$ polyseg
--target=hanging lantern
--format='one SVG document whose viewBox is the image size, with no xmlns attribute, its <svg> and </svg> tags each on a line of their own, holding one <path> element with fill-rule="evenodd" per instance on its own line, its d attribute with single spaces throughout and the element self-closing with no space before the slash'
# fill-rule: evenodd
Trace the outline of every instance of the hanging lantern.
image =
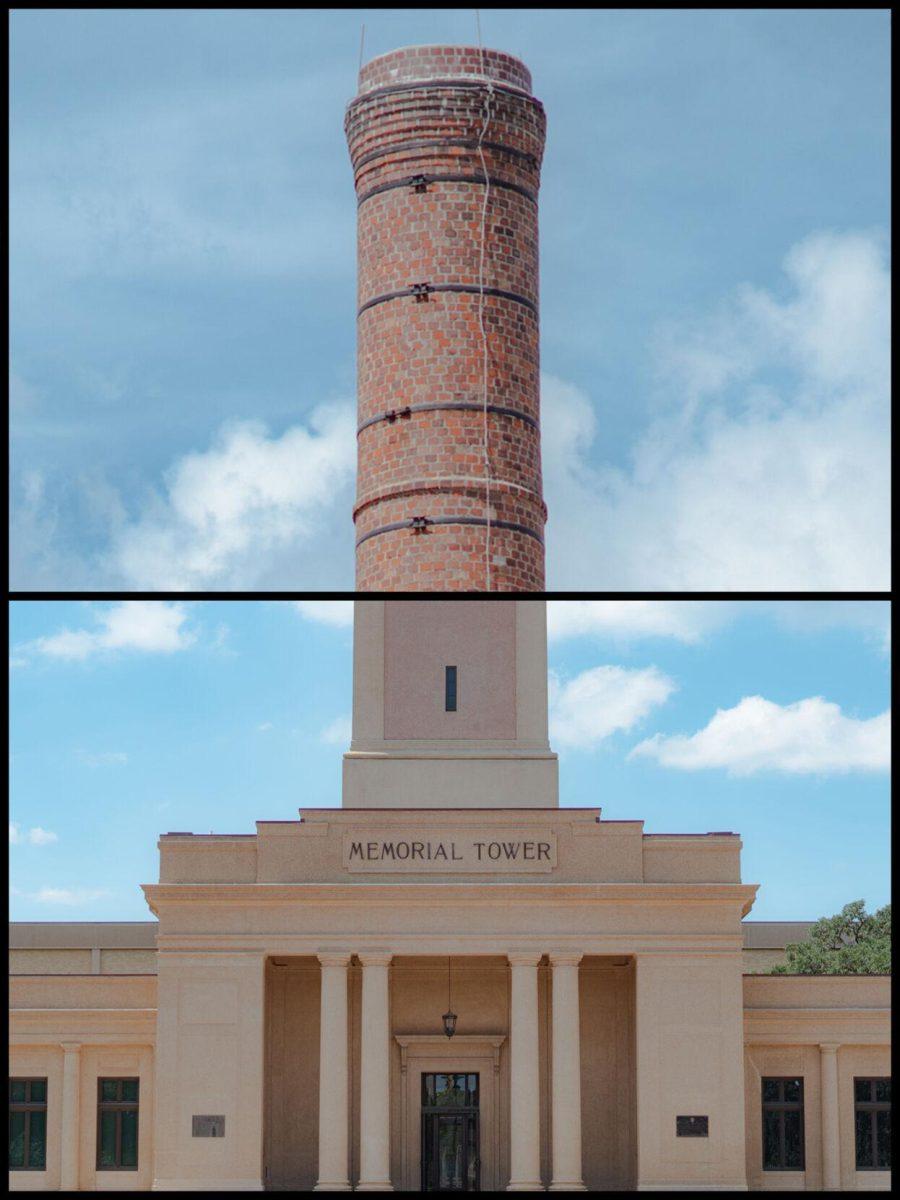
<svg viewBox="0 0 900 1200">
<path fill-rule="evenodd" d="M 448 955 L 448 1011 L 442 1017 L 444 1033 L 448 1039 L 453 1037 L 456 1030 L 457 1015 L 452 1010 L 451 995 L 450 958 Z"/>
</svg>

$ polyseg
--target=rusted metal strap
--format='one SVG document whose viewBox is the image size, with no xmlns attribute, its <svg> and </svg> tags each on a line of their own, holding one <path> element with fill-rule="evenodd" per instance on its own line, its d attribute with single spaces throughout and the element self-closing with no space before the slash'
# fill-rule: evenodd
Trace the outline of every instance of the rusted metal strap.
<svg viewBox="0 0 900 1200">
<path fill-rule="evenodd" d="M 488 521 L 486 518 L 457 516 L 432 518 L 419 516 L 384 525 L 368 532 L 357 540 L 356 548 L 371 538 L 390 532 L 405 529 L 413 530 L 417 534 L 427 531 L 428 527 L 434 525 L 454 525 L 487 526 L 489 523 L 492 529 L 506 529 L 522 533 L 533 538 L 543 546 L 544 542 L 542 536 L 526 526 L 518 523 L 499 520 Z"/>
<path fill-rule="evenodd" d="M 379 185 L 371 189 L 358 198 L 358 206 L 375 195 L 399 188 L 412 188 L 417 191 L 424 191 L 426 186 L 432 183 L 453 182 L 479 184 L 484 186 L 485 182 L 483 174 L 442 174 L 440 175 L 415 175 L 399 180 Z M 530 190 L 518 184 L 491 177 L 488 182 L 492 188 L 500 188 L 518 193 L 537 205 L 537 196 Z"/>
<path fill-rule="evenodd" d="M 463 148 L 478 151 L 478 139 L 452 138 L 454 139 L 419 139 L 396 143 L 371 151 L 354 162 L 354 171 L 380 157 L 417 149 L 438 150 L 443 147 Z M 538 167 L 538 159 L 534 154 L 500 143 L 486 141 L 482 143 L 482 148 L 508 154 L 524 161 L 533 168 Z"/>
<path fill-rule="evenodd" d="M 413 413 L 448 409 L 483 413 L 485 406 L 476 402 L 440 402 L 409 405 L 383 412 L 366 420 L 358 426 L 357 435 L 367 428 L 384 420 L 390 423 L 407 418 Z M 489 404 L 486 407 L 488 412 L 499 414 L 519 419 L 538 430 L 539 426 L 538 421 L 531 416 L 511 407 Z"/>
<path fill-rule="evenodd" d="M 414 284 L 407 288 L 375 296 L 363 304 L 358 310 L 357 317 L 361 316 L 366 310 L 385 302 L 404 297 L 415 297 L 417 301 L 427 300 L 428 294 L 441 292 L 464 293 L 478 295 L 482 294 L 514 301 L 526 307 L 536 316 L 538 312 L 536 304 L 528 298 L 516 293 L 502 289 L 490 287 L 481 288 L 477 285 L 451 284 Z"/>
</svg>

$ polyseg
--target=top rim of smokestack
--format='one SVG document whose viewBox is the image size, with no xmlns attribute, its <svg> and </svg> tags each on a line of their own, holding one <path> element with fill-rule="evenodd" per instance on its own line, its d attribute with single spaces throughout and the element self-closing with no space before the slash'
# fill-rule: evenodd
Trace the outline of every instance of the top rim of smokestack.
<svg viewBox="0 0 900 1200">
<path fill-rule="evenodd" d="M 530 71 L 520 59 L 506 52 L 488 48 L 481 49 L 477 46 L 445 44 L 439 43 L 401 47 L 372 58 L 360 69 L 358 95 L 392 84 L 404 83 L 427 79 L 446 79 L 472 77 L 485 78 L 531 94 L 532 80 Z"/>
</svg>

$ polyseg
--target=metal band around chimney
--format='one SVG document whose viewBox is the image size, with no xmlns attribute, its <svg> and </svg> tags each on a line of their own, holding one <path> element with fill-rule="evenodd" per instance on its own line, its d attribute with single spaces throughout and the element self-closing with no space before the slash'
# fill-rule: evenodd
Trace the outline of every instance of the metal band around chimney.
<svg viewBox="0 0 900 1200">
<path fill-rule="evenodd" d="M 403 92 L 439 89 L 448 90 L 485 90 L 488 82 L 494 92 L 502 92 L 517 98 L 539 103 L 527 90 L 516 85 L 493 80 L 450 78 L 444 79 L 427 77 L 419 80 L 413 80 L 403 83 L 384 85 L 360 92 L 351 103 L 351 107 L 370 99 Z"/>
<path fill-rule="evenodd" d="M 354 171 L 358 171 L 361 167 L 378 158 L 416 149 L 434 151 L 447 147 L 469 149 L 478 152 L 478 141 L 474 139 L 448 138 L 446 139 L 419 139 L 396 143 L 392 143 L 368 153 L 353 162 Z M 511 155 L 526 162 L 528 166 L 537 169 L 538 159 L 534 154 L 500 143 L 483 141 L 482 148 Z"/>
<path fill-rule="evenodd" d="M 481 288 L 477 285 L 455 284 L 428 284 L 426 285 L 413 285 L 407 288 L 375 296 L 363 304 L 358 310 L 357 317 L 361 316 L 366 310 L 385 302 L 405 297 L 426 295 L 430 293 L 449 292 L 491 296 L 509 300 L 525 306 L 536 316 L 538 311 L 535 303 L 528 298 L 517 293 L 498 288 L 488 287 Z"/>
<path fill-rule="evenodd" d="M 484 405 L 476 402 L 440 402 L 409 405 L 383 412 L 366 420 L 358 426 L 357 435 L 367 428 L 383 421 L 394 422 L 415 413 L 439 410 L 471 411 L 479 413 L 485 412 L 485 406 L 488 412 L 519 419 L 539 431 L 539 423 L 535 418 L 521 411 L 510 407 L 493 404 Z"/>
<path fill-rule="evenodd" d="M 489 522 L 486 518 L 457 516 L 447 517 L 424 518 L 426 530 L 429 526 L 448 525 L 489 526 L 493 529 L 506 529 L 524 534 L 536 540 L 543 546 L 543 537 L 528 527 L 518 523 L 501 520 L 493 520 Z M 402 521 L 389 523 L 369 531 L 356 541 L 357 548 L 371 538 L 390 532 L 404 529 L 423 528 L 419 523 L 423 518 L 410 518 Z"/>
<path fill-rule="evenodd" d="M 370 189 L 358 198 L 358 207 L 368 199 L 378 194 L 402 187 L 409 188 L 415 187 L 417 181 L 421 181 L 426 185 L 436 183 L 471 183 L 485 186 L 485 176 L 478 174 L 453 174 L 429 175 L 411 175 L 402 179 L 379 185 Z M 505 189 L 518 193 L 536 205 L 537 197 L 533 192 L 524 186 L 497 178 L 489 177 L 488 181 L 491 187 Z"/>
</svg>

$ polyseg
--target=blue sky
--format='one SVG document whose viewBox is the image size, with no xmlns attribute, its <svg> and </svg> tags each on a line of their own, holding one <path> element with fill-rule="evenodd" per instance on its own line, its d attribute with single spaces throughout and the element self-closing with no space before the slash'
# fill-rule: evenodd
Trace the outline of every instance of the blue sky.
<svg viewBox="0 0 900 1200">
<path fill-rule="evenodd" d="M 349 743 L 352 645 L 349 602 L 14 602 L 11 607 L 11 908 L 13 920 L 148 919 L 139 884 L 157 879 L 156 835 L 168 831 L 252 833 L 256 819 L 295 819 L 300 807 L 339 806 L 341 755 Z M 883 602 L 805 602 L 553 601 L 549 608 L 552 742 L 560 754 L 561 804 L 599 806 L 607 818 L 644 819 L 647 832 L 738 831 L 744 839 L 743 878 L 763 885 L 753 915 L 759 919 L 813 919 L 861 896 L 876 907 L 889 898 L 889 706 L 888 607 Z"/>
<path fill-rule="evenodd" d="M 886 589 L 888 552 L 889 19 L 886 10 L 484 10 L 484 43 L 523 56 L 550 122 L 541 196 L 543 427 L 549 589 Z M 472 9 L 272 10 L 21 10 L 11 13 L 12 577 L 15 588 L 351 588 L 353 579 L 355 200 L 342 127 L 344 105 L 354 92 L 361 21 L 366 21 L 366 58 L 407 43 L 474 41 Z"/>
</svg>

